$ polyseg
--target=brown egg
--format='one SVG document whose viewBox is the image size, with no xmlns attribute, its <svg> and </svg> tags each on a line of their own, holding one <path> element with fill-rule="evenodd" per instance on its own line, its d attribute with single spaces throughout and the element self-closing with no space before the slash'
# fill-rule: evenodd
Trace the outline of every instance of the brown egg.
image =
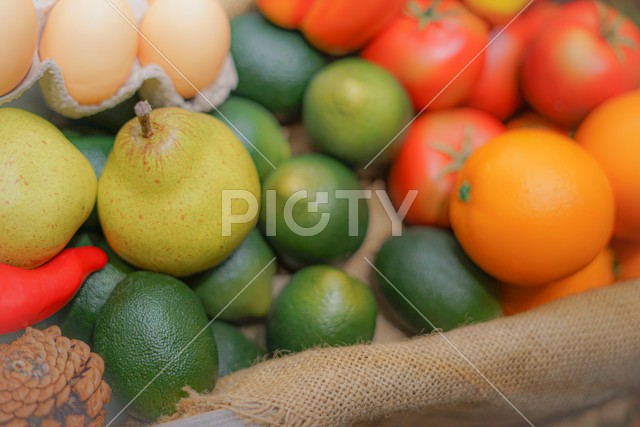
<svg viewBox="0 0 640 427">
<path fill-rule="evenodd" d="M 78 103 L 86 105 L 98 104 L 114 95 L 130 76 L 137 52 L 139 39 L 136 29 L 136 20 L 127 0 L 59 0 L 50 12 L 46 26 L 41 37 L 39 53 L 41 60 L 52 58 L 60 66 L 67 90 Z"/>
<path fill-rule="evenodd" d="M 212 85 L 219 73 L 230 48 L 230 27 L 228 18 L 224 10 L 217 0 L 154 0 L 142 20 L 140 27 L 144 37 L 140 42 L 138 57 L 143 66 L 154 64 L 160 65 L 173 82 L 178 93 L 183 97 L 188 99 L 196 95 L 197 91 Z"/>
<path fill-rule="evenodd" d="M 0 96 L 4 95 L 14 89 L 24 78 L 30 69 L 36 48 L 38 33 L 36 12 L 31 0 L 0 0 L 0 39 L 2 43 L 0 50 Z"/>
</svg>

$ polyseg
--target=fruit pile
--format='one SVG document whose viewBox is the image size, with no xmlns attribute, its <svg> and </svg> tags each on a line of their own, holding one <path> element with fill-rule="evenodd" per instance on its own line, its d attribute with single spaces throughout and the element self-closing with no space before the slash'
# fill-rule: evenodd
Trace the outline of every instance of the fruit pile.
<svg viewBox="0 0 640 427">
<path fill-rule="evenodd" d="M 186 385 L 197 392 L 212 391 L 218 378 L 268 358 L 324 346 L 342 346 L 372 342 L 380 319 L 392 320 L 407 336 L 458 327 L 524 311 L 570 295 L 640 276 L 640 120 L 640 28 L 613 5 L 598 1 L 378 0 L 345 2 L 334 0 L 258 0 L 256 9 L 228 19 L 213 13 L 188 29 L 210 57 L 230 49 L 240 80 L 232 96 L 207 114 L 176 108 L 157 108 L 135 97 L 105 114 L 81 120 L 61 120 L 59 128 L 26 109 L 0 108 L 0 334 L 9 342 L 27 327 L 59 326 L 65 338 L 86 342 L 105 364 L 105 380 L 132 415 L 151 421 L 173 413 Z M 220 69 L 185 50 L 178 13 L 194 12 L 175 0 L 154 0 L 140 28 L 151 51 L 136 42 L 130 60 L 166 62 L 165 50 L 185 60 L 167 67 L 179 92 L 189 98 L 192 89 L 209 84 L 190 72 L 213 76 Z M 71 12 L 62 9 L 87 6 L 76 0 L 60 0 L 51 14 L 39 49 L 67 59 Z M 95 91 L 111 92 L 124 77 L 107 70 L 105 80 L 87 68 Z M 357 259 L 366 265 L 366 274 L 352 274 L 347 265 Z M 382 238 L 375 235 L 382 215 L 391 228 Z M 222 11 L 216 0 L 196 0 L 200 6 Z M 17 417 L 0 407 L 0 425 Z M 224 33 L 227 26 L 230 39 L 213 37 L 211 27 Z M 95 14 L 90 28 L 110 23 Z M 100 405 L 86 419 L 103 413 Z M 173 16 L 180 25 L 166 27 Z"/>
</svg>

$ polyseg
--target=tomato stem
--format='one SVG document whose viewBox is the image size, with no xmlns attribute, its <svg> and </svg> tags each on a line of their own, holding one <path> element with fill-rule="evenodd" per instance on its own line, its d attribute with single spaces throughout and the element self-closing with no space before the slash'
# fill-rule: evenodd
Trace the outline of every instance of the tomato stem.
<svg viewBox="0 0 640 427">
<path fill-rule="evenodd" d="M 438 7 L 442 0 L 434 0 L 432 4 L 423 10 L 420 4 L 415 0 L 411 0 L 413 1 L 408 2 L 407 7 L 408 15 L 413 17 L 418 20 L 418 26 L 420 30 L 424 29 L 429 23 L 437 19 L 440 15 L 436 11 Z"/>
<path fill-rule="evenodd" d="M 620 34 L 621 28 L 624 22 L 624 16 L 620 15 L 612 18 L 609 10 L 606 5 L 598 1 L 596 3 L 600 19 L 600 31 L 601 35 L 611 47 L 621 63 L 625 63 L 625 56 L 622 50 L 623 47 L 627 47 L 633 49 L 637 49 L 638 47 L 634 40 L 625 37 Z"/>
<path fill-rule="evenodd" d="M 450 146 L 443 143 L 435 142 L 430 145 L 435 150 L 444 154 L 450 157 L 451 161 L 444 166 L 437 174 L 436 178 L 440 179 L 450 173 L 458 172 L 471 154 L 472 150 L 471 139 L 473 132 L 473 126 L 466 126 L 465 131 L 464 138 L 459 151 Z"/>
</svg>

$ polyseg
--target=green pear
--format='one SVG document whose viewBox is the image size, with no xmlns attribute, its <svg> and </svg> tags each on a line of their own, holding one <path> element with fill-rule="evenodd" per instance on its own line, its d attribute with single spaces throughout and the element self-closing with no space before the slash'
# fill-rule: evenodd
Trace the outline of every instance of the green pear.
<svg viewBox="0 0 640 427">
<path fill-rule="evenodd" d="M 90 214 L 96 200 L 97 178 L 89 161 L 56 127 L 41 117 L 24 110 L 13 108 L 1 108 L 0 113 L 0 262 L 23 268 L 34 268 L 48 261 L 63 249 Z"/>
<path fill-rule="evenodd" d="M 211 268 L 223 261 L 239 246 L 257 222 L 260 191 L 260 184 L 256 168 L 247 150 L 228 127 L 210 115 L 171 107 L 152 110 L 147 102 L 143 101 L 136 105 L 136 118 L 126 123 L 118 134 L 99 181 L 97 209 L 103 232 L 109 244 L 119 256 L 140 269 L 156 271 L 179 277 L 191 275 Z M 235 196 L 230 190 L 241 193 L 244 198 Z"/>
</svg>

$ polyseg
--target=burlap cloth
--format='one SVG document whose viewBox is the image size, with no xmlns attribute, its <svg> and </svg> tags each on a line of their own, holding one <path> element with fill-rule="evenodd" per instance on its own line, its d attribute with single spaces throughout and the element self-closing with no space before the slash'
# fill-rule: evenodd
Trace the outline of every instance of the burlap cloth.
<svg viewBox="0 0 640 427">
<path fill-rule="evenodd" d="M 640 281 L 622 283 L 561 300 L 523 314 L 459 328 L 441 335 L 437 333 L 410 339 L 390 321 L 391 316 L 382 300 L 373 344 L 349 347 L 316 349 L 265 361 L 221 379 L 211 394 L 194 394 L 180 401 L 175 419 L 226 407 L 247 423 L 277 426 L 346 426 L 350 425 L 421 426 L 496 426 L 529 425 L 523 416 L 537 427 L 570 415 L 569 419 L 553 426 L 628 426 L 637 404 L 633 389 L 640 384 Z M 373 260 L 381 242 L 391 234 L 391 221 L 375 196 L 369 202 L 371 216 L 369 232 L 363 246 L 343 267 L 351 274 L 373 284 L 370 267 L 363 257 Z M 310 151 L 308 139 L 299 125 L 289 128 L 295 153 Z M 362 179 L 365 185 L 373 190 L 384 188 L 383 181 Z M 258 327 L 248 332 L 260 341 L 264 338 L 264 328 Z M 280 276 L 276 288 L 276 294 L 288 277 Z"/>
</svg>

